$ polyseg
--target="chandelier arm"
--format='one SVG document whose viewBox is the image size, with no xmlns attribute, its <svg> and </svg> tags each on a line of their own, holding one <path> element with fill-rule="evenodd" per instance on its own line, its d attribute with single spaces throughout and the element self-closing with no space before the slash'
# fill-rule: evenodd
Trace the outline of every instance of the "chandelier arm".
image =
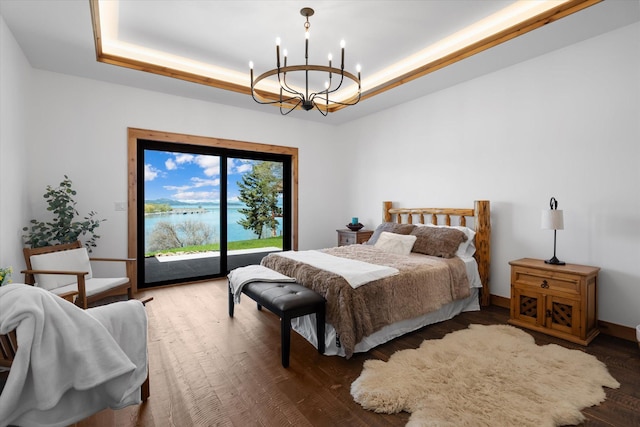
<svg viewBox="0 0 640 427">
<path fill-rule="evenodd" d="M 341 77 L 339 82 L 337 86 L 333 89 L 329 90 L 331 88 L 327 89 L 327 94 L 330 94 L 335 92 L 340 89 L 344 81 L 344 75 L 341 74 Z M 360 83 L 358 82 L 357 82 L 359 87 L 360 87 Z"/>
<path fill-rule="evenodd" d="M 255 102 L 265 105 L 274 104 L 287 103 L 291 101 L 299 99 L 298 97 L 289 97 L 285 99 L 271 100 L 270 99 L 266 97 L 261 95 L 253 90 L 252 91 L 252 96 Z"/>
<path fill-rule="evenodd" d="M 327 116 L 329 112 L 327 108 L 324 112 L 323 110 L 313 99 L 312 101 L 313 105 L 322 115 L 326 117 Z"/>
<path fill-rule="evenodd" d="M 341 80 L 337 87 L 331 90 L 327 89 L 321 92 L 313 93 L 310 97 L 311 100 L 313 100 L 317 97 L 322 100 L 327 101 L 328 103 L 340 105 L 349 106 L 354 105 L 358 103 L 361 97 L 361 89 L 359 81 L 358 84 L 358 90 L 356 95 L 355 95 L 346 102 L 335 101 L 330 99 L 330 94 L 336 92 L 341 86 L 344 79 L 341 75 Z"/>
<path fill-rule="evenodd" d="M 304 99 L 304 95 L 300 92 L 290 87 L 286 81 L 286 73 L 283 73 L 283 76 L 281 80 L 280 75 L 280 73 L 278 73 L 278 81 L 282 89 L 287 92 L 301 98 L 302 99 Z"/>
<path fill-rule="evenodd" d="M 283 106 L 282 104 L 279 106 L 281 115 L 287 115 L 293 111 L 294 110 L 298 108 L 298 107 L 302 102 L 303 101 L 299 98 L 296 98 L 298 101 L 295 105 L 288 109 L 288 111 L 283 111 Z M 293 99 L 295 99 L 294 98 L 290 98 Z"/>
<path fill-rule="evenodd" d="M 287 102 L 296 99 L 302 95 L 300 93 L 289 88 L 284 88 L 280 85 L 286 91 L 291 94 L 296 96 L 288 98 L 283 101 L 280 96 L 272 92 L 262 91 L 273 96 L 277 96 L 281 99 L 273 101 L 261 101 L 256 98 L 256 94 L 261 98 L 265 100 L 270 99 L 266 96 L 260 95 L 256 89 L 257 84 L 261 81 L 273 75 L 278 74 L 278 69 L 274 69 L 266 72 L 260 75 L 253 81 L 252 86 L 252 96 L 257 103 L 264 104 L 275 104 L 283 102 Z M 281 70 L 286 68 L 288 67 L 281 67 Z M 280 82 L 279 74 L 278 76 L 278 81 Z"/>
</svg>

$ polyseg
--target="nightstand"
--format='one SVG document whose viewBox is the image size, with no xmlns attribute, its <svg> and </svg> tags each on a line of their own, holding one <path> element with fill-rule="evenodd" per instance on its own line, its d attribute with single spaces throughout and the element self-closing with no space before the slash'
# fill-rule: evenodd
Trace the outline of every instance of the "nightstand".
<svg viewBox="0 0 640 427">
<path fill-rule="evenodd" d="M 348 229 L 337 229 L 338 237 L 338 246 L 342 246 L 356 244 L 360 244 L 368 241 L 374 231 L 366 230 L 362 229 L 358 231 L 352 231 Z"/>
<path fill-rule="evenodd" d="M 600 268 L 573 264 L 567 264 L 562 266 L 547 264 L 542 260 L 526 258 L 508 262 L 511 266 L 511 289 L 510 324 L 527 328 L 583 345 L 588 345 L 599 333 L 597 317 L 597 278 Z"/>
</svg>

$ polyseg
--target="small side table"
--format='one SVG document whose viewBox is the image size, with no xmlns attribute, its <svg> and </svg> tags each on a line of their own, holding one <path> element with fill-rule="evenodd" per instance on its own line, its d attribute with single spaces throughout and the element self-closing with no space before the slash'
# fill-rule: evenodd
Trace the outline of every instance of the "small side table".
<svg viewBox="0 0 640 427">
<path fill-rule="evenodd" d="M 374 231 L 368 230 L 362 229 L 358 231 L 352 231 L 348 229 L 337 229 L 338 237 L 338 246 L 343 246 L 355 244 L 360 244 L 368 241 Z"/>
<path fill-rule="evenodd" d="M 597 282 L 599 267 L 570 264 L 560 266 L 547 264 L 542 260 L 525 258 L 508 262 L 511 266 L 511 312 L 509 323 L 541 332 L 579 344 L 587 345 L 599 334 L 597 310 Z"/>
</svg>

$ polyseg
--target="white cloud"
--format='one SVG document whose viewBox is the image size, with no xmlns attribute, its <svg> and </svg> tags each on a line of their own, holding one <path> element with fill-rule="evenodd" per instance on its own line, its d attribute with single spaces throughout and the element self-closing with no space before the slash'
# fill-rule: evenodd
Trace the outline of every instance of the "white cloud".
<svg viewBox="0 0 640 427">
<path fill-rule="evenodd" d="M 248 172 L 252 170 L 253 164 L 249 163 L 244 163 L 240 165 L 239 165 L 236 170 L 237 173 L 243 173 Z"/>
<path fill-rule="evenodd" d="M 216 156 L 212 156 L 198 155 L 195 159 L 195 163 L 202 168 L 205 175 L 209 177 L 216 176 L 220 176 L 220 159 Z"/>
<path fill-rule="evenodd" d="M 177 165 L 173 159 L 171 158 L 170 158 L 165 161 L 165 166 L 167 170 L 173 170 L 177 169 Z"/>
<path fill-rule="evenodd" d="M 168 186 L 163 186 L 163 188 L 169 191 L 178 191 L 182 192 L 190 189 L 194 187 L 189 185 L 178 186 L 166 185 Z"/>
<path fill-rule="evenodd" d="M 202 192 L 186 191 L 184 192 L 179 192 L 172 195 L 171 198 L 179 201 L 191 203 L 208 202 L 219 200 L 219 192 L 215 191 L 206 192 L 204 191 Z"/>
<path fill-rule="evenodd" d="M 176 163 L 179 164 L 190 163 L 194 161 L 195 156 L 191 154 L 183 153 L 174 153 Z"/>
<path fill-rule="evenodd" d="M 254 162 L 253 160 L 245 159 L 228 159 L 228 164 L 227 171 L 229 175 L 234 174 L 243 173 L 251 170 Z"/>
<path fill-rule="evenodd" d="M 160 173 L 160 171 L 152 166 L 151 164 L 145 164 L 144 167 L 144 181 L 152 181 L 156 178 L 157 178 Z"/>
<path fill-rule="evenodd" d="M 204 179 L 196 177 L 192 177 L 190 181 L 194 184 L 193 187 L 196 188 L 207 186 L 219 187 L 220 183 L 220 179 L 219 178 L 213 179 Z"/>
</svg>

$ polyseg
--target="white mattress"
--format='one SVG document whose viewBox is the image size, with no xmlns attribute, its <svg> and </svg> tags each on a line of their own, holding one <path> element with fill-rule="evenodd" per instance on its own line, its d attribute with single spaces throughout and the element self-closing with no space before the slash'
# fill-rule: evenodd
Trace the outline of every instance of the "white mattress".
<svg viewBox="0 0 640 427">
<path fill-rule="evenodd" d="M 421 328 L 427 325 L 451 319 L 462 312 L 480 310 L 479 299 L 479 290 L 482 286 L 477 267 L 477 263 L 474 258 L 464 258 L 471 290 L 470 296 L 465 299 L 454 301 L 433 312 L 428 313 L 417 318 L 401 321 L 384 327 L 380 330 L 366 337 L 355 346 L 354 353 L 366 352 L 372 348 L 389 341 L 397 337 Z M 316 323 L 315 315 L 307 315 L 292 319 L 292 328 L 317 348 Z M 345 356 L 344 348 L 340 346 L 336 339 L 336 332 L 332 325 L 327 323 L 325 333 L 325 355 L 332 355 Z M 422 256 L 417 254 L 414 256 Z"/>
</svg>

